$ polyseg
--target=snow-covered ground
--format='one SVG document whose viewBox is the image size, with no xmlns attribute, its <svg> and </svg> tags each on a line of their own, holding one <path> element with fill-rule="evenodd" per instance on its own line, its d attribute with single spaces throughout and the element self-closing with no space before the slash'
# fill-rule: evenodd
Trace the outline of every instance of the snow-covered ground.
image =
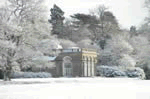
<svg viewBox="0 0 150 99">
<path fill-rule="evenodd" d="M 150 81 L 146 80 L 131 79 L 125 78 L 49 78 L 45 79 L 40 78 L 42 79 L 14 79 L 10 82 L 16 82 L 13 84 L 7 84 L 7 85 L 2 81 L 0 81 L 0 99 L 150 99 Z"/>
</svg>

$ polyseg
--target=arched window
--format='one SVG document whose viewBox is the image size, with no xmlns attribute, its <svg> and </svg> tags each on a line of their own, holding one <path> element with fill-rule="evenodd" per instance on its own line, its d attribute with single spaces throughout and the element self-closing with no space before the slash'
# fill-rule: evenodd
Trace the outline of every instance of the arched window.
<svg viewBox="0 0 150 99">
<path fill-rule="evenodd" d="M 69 56 L 65 56 L 63 59 L 63 61 L 71 61 L 73 59 Z"/>
<path fill-rule="evenodd" d="M 65 56 L 63 59 L 63 76 L 67 77 L 71 77 L 72 75 L 72 61 L 71 63 L 72 59 L 72 58 L 68 56 Z"/>
</svg>

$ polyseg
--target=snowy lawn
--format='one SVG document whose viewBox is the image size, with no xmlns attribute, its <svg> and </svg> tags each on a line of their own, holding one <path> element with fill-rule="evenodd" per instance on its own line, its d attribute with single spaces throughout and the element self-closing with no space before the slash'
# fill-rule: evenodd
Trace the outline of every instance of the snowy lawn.
<svg viewBox="0 0 150 99">
<path fill-rule="evenodd" d="M 46 78 L 40 79 L 13 79 L 9 85 L 8 81 L 7 84 L 2 81 L 0 81 L 0 99 L 150 99 L 150 81 L 146 80 L 131 79 L 125 78 Z"/>
</svg>

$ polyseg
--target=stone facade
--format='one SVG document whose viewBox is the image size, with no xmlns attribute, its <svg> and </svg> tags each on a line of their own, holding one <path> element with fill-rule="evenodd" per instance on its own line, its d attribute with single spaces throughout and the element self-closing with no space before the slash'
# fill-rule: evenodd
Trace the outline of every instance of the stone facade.
<svg viewBox="0 0 150 99">
<path fill-rule="evenodd" d="M 91 77 L 96 75 L 96 71 L 97 55 L 96 50 L 91 49 L 87 49 L 83 48 L 85 49 L 75 48 L 69 48 L 71 49 L 66 49 L 62 50 L 62 51 L 56 59 L 55 61 L 56 63 L 56 75 L 53 76 L 60 77 Z"/>
</svg>

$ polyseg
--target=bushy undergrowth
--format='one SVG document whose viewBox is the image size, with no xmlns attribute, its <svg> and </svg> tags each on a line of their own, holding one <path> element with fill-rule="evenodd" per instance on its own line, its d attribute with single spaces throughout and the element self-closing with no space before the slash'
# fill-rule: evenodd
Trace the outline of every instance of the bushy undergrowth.
<svg viewBox="0 0 150 99">
<path fill-rule="evenodd" d="M 10 77 L 15 78 L 49 78 L 53 76 L 49 73 L 45 72 L 16 72 L 12 73 L 12 76 Z"/>
<path fill-rule="evenodd" d="M 111 77 L 116 77 L 120 76 L 121 77 L 125 77 L 126 76 L 125 72 L 120 71 L 117 67 L 103 66 L 98 66 L 97 69 L 97 74 L 98 76 Z"/>
<path fill-rule="evenodd" d="M 98 76 L 109 77 L 127 77 L 134 78 L 145 79 L 145 75 L 144 71 L 140 68 L 136 67 L 133 69 L 134 68 L 126 70 L 120 70 L 117 66 L 111 67 L 113 66 L 98 66 L 97 69 L 97 74 Z"/>
<path fill-rule="evenodd" d="M 134 78 L 135 77 L 142 79 L 145 79 L 145 75 L 144 70 L 138 67 L 134 68 L 136 69 L 130 70 L 125 71 L 127 76 L 130 77 Z"/>
</svg>

